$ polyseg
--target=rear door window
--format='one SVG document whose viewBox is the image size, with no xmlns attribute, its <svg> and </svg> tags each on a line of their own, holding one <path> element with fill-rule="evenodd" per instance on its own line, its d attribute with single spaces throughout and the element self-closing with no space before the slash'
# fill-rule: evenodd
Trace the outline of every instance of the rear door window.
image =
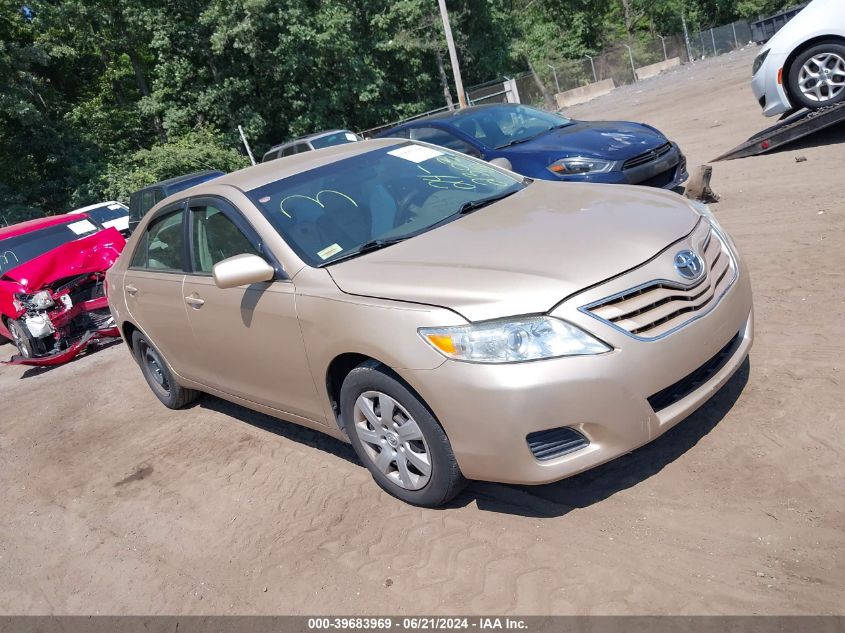
<svg viewBox="0 0 845 633">
<path fill-rule="evenodd" d="M 183 208 L 155 218 L 147 227 L 134 252 L 130 267 L 167 272 L 182 272 L 184 268 L 184 251 Z"/>
<path fill-rule="evenodd" d="M 155 205 L 156 201 L 155 190 L 150 189 L 142 192 L 141 202 L 140 209 L 140 218 Z"/>
</svg>

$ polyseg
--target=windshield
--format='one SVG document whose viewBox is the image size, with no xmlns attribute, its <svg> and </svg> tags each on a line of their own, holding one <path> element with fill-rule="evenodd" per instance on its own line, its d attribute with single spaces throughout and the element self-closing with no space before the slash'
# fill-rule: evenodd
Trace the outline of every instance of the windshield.
<svg viewBox="0 0 845 633">
<path fill-rule="evenodd" d="M 423 232 L 461 213 L 467 204 L 514 193 L 525 186 L 521 180 L 487 164 L 448 150 L 411 143 L 404 143 L 355 156 L 254 189 L 247 194 L 265 214 L 274 227 L 307 264 L 319 266 L 348 256 L 374 240 L 392 240 L 406 238 Z"/>
<path fill-rule="evenodd" d="M 0 240 L 0 275 L 1 275 L 66 243 L 95 233 L 100 229 L 86 217 L 66 224 L 55 225 L 47 227 L 28 233 Z"/>
<path fill-rule="evenodd" d="M 346 130 L 342 130 L 337 132 L 309 140 L 314 149 L 320 149 L 326 147 L 354 142 L 360 140 L 358 136 L 351 132 Z"/>
<path fill-rule="evenodd" d="M 451 123 L 465 133 L 473 137 L 486 147 L 498 149 L 529 140 L 549 130 L 572 124 L 571 120 L 557 114 L 545 112 L 528 106 L 503 104 L 478 109 L 454 118 Z"/>
<path fill-rule="evenodd" d="M 119 204 L 110 204 L 86 210 L 85 213 L 90 217 L 101 224 L 128 216 L 128 210 Z"/>
</svg>

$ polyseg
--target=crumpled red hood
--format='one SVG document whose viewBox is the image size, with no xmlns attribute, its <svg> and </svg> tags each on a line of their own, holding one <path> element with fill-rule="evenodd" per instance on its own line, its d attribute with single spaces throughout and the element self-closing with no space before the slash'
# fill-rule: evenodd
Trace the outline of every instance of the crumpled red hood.
<svg viewBox="0 0 845 633">
<path fill-rule="evenodd" d="M 125 238 L 114 228 L 109 228 L 86 237 L 67 243 L 4 273 L 2 278 L 16 282 L 23 292 L 32 293 L 57 280 L 87 273 L 105 271 L 112 266 L 125 246 Z"/>
</svg>

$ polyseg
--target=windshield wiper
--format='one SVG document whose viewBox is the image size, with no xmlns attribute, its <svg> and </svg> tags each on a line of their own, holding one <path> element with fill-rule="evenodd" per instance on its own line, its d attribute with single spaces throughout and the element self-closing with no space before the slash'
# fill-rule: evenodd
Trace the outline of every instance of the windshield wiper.
<svg viewBox="0 0 845 633">
<path fill-rule="evenodd" d="M 535 135 L 529 137 L 518 139 L 513 140 L 505 144 L 496 147 L 496 149 L 503 149 L 509 147 L 529 141 L 537 137 Z"/>
<path fill-rule="evenodd" d="M 572 125 L 572 121 L 568 121 L 568 122 L 553 126 L 534 135 L 529 137 L 518 139 L 513 140 L 503 145 L 497 147 L 496 149 L 503 149 L 508 147 L 526 142 L 534 139 L 541 135 L 557 129 L 560 129 Z"/>
<path fill-rule="evenodd" d="M 521 188 L 511 190 L 489 197 L 464 203 L 456 212 L 421 230 L 399 237 L 374 239 L 366 242 L 353 251 L 320 264 L 319 267 L 330 265 L 393 245 L 430 230 L 448 222 L 458 216 L 465 215 L 503 199 L 518 192 Z"/>
<path fill-rule="evenodd" d="M 516 193 L 522 189 L 515 189 L 482 199 L 466 202 L 460 207 L 456 213 L 456 215 L 465 215 L 490 204 L 499 201 Z"/>
<path fill-rule="evenodd" d="M 335 258 L 320 265 L 323 266 L 332 264 L 362 255 L 366 253 L 381 249 L 386 247 L 406 240 L 410 236 L 401 236 L 403 237 L 373 239 L 364 243 L 356 249 L 340 257 Z"/>
</svg>

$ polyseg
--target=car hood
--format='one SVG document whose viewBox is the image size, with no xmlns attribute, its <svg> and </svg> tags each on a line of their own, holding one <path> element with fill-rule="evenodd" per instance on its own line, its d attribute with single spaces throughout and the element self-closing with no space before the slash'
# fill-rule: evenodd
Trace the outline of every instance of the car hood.
<svg viewBox="0 0 845 633">
<path fill-rule="evenodd" d="M 547 312 L 566 297 L 637 266 L 691 232 L 701 217 L 677 194 L 633 186 L 536 181 L 515 195 L 406 241 L 326 268 L 340 289 L 350 294 L 447 307 L 471 321 Z"/>
<path fill-rule="evenodd" d="M 55 281 L 82 274 L 107 270 L 116 260 L 125 245 L 125 239 L 115 228 L 109 228 L 86 237 L 64 244 L 4 273 L 1 280 L 16 282 L 22 292 L 32 293 L 39 290 Z"/>
<path fill-rule="evenodd" d="M 548 152 L 554 154 L 553 158 L 568 156 L 584 155 L 612 160 L 626 160 L 666 143 L 667 139 L 663 134 L 645 125 L 631 122 L 579 121 L 574 121 L 570 125 L 544 133 L 533 139 L 504 149 L 505 152 L 525 153 Z"/>
<path fill-rule="evenodd" d="M 801 43 L 819 36 L 828 35 L 832 24 L 841 24 L 841 18 L 845 16 L 840 0 L 816 0 L 808 5 L 786 23 L 762 46 L 761 51 L 768 49 L 776 53 L 789 53 Z"/>
</svg>

